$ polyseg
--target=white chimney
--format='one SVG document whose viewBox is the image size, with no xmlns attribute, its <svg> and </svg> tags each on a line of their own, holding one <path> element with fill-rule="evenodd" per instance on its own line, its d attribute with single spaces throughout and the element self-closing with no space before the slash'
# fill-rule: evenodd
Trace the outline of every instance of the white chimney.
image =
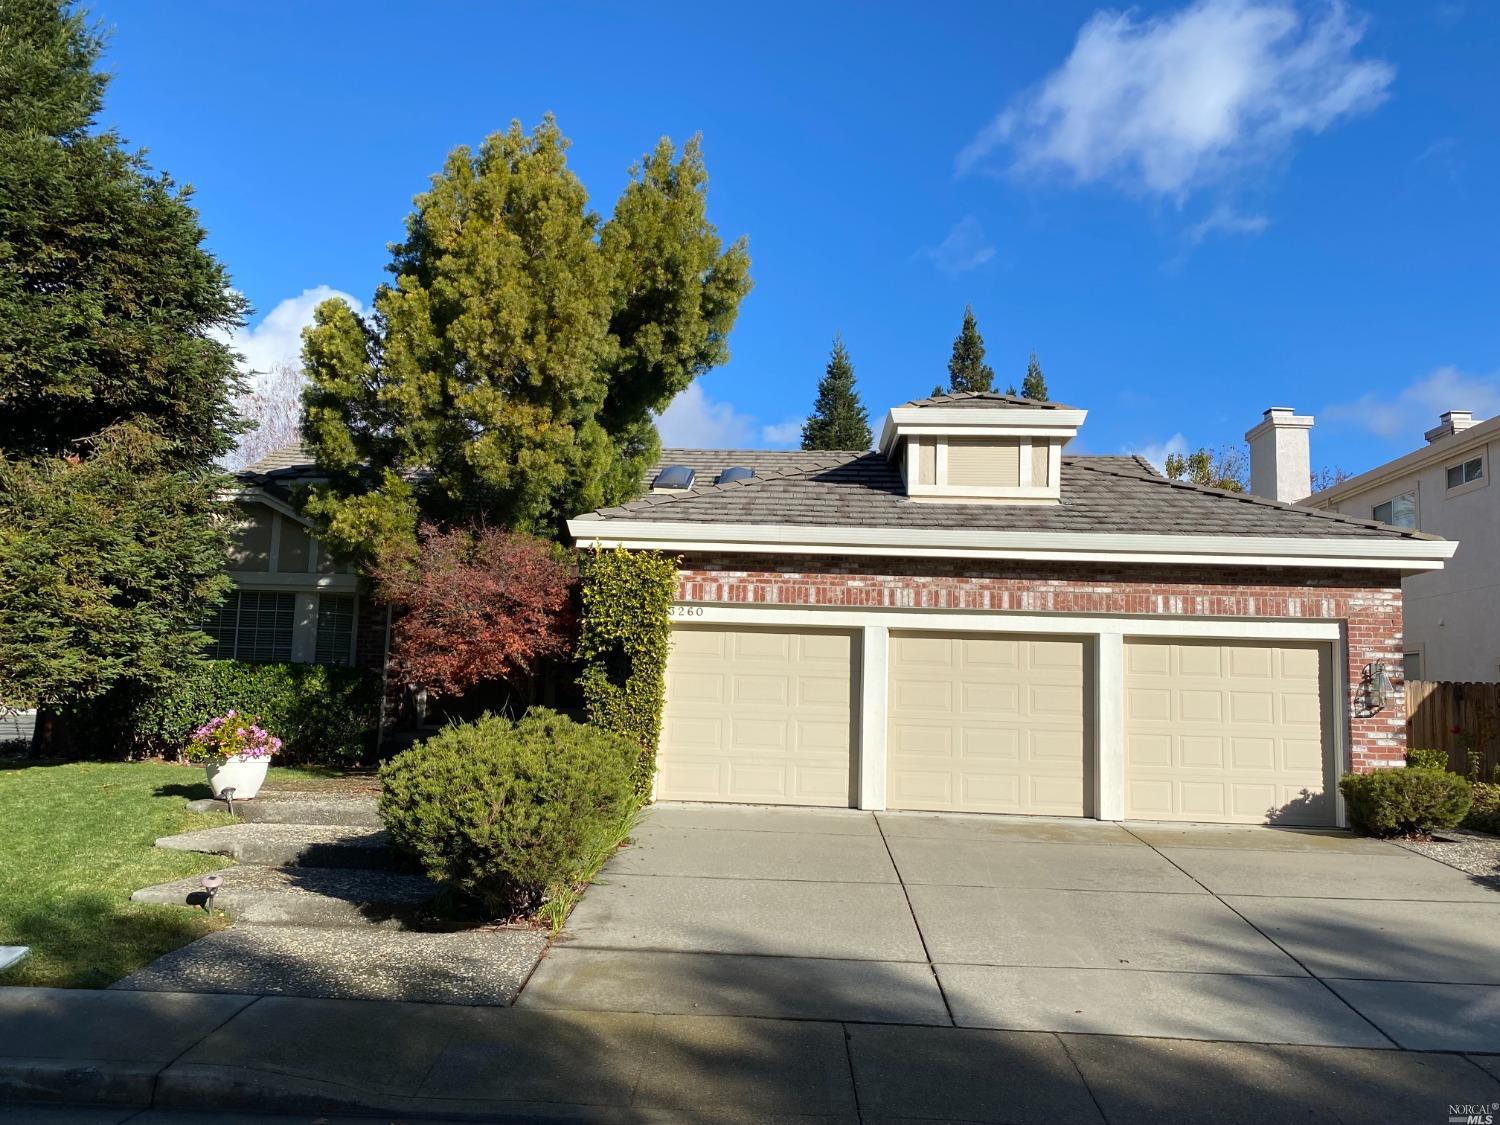
<svg viewBox="0 0 1500 1125">
<path fill-rule="evenodd" d="M 1450 410 L 1441 414 L 1439 426 L 1426 431 L 1424 436 L 1429 443 L 1434 442 L 1450 435 L 1459 433 L 1475 425 L 1471 410 Z"/>
<path fill-rule="evenodd" d="M 1250 447 L 1251 482 L 1250 491 L 1256 496 L 1287 503 L 1297 503 L 1311 495 L 1310 445 L 1308 432 L 1314 423 L 1314 417 L 1295 415 L 1292 408 L 1276 406 L 1266 410 L 1262 421 L 1244 435 Z"/>
</svg>

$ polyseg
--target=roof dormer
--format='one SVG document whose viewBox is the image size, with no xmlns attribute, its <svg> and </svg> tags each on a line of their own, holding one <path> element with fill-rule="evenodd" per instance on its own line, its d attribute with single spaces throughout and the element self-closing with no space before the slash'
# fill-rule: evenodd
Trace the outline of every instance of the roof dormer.
<svg viewBox="0 0 1500 1125">
<path fill-rule="evenodd" d="M 878 447 L 886 457 L 901 464 L 907 495 L 915 499 L 955 502 L 1056 503 L 1060 497 L 1061 450 L 1082 425 L 1087 412 L 1073 407 L 989 392 L 963 392 L 913 401 L 889 410 Z"/>
</svg>

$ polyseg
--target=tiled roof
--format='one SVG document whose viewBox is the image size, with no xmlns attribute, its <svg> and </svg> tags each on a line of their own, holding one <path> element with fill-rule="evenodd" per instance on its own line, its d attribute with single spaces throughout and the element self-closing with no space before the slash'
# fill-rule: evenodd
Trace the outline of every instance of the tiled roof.
<svg viewBox="0 0 1500 1125">
<path fill-rule="evenodd" d="M 954 529 L 1317 538 L 1431 539 L 1435 537 L 1323 511 L 1166 479 L 1137 457 L 1065 456 L 1062 463 L 1061 500 L 1055 505 L 973 504 L 909 500 L 898 467 L 877 452 L 784 453 L 671 449 L 663 452 L 662 464 L 687 464 L 698 472 L 692 491 L 655 492 L 638 500 L 581 517 L 603 521 L 629 521 L 950 530 Z M 734 463 L 756 469 L 756 478 L 719 485 L 712 483 L 718 471 Z"/>
<path fill-rule="evenodd" d="M 952 392 L 909 401 L 901 405 L 905 407 L 984 408 L 1001 408 L 1016 407 L 1063 410 L 1072 410 L 1076 408 L 1060 403 L 1044 400 L 1038 400 L 995 392 Z"/>
<path fill-rule="evenodd" d="M 269 476 L 316 475 L 315 459 L 311 451 L 299 442 L 294 442 L 271 451 L 263 457 L 239 470 L 235 475 L 241 478 Z"/>
</svg>

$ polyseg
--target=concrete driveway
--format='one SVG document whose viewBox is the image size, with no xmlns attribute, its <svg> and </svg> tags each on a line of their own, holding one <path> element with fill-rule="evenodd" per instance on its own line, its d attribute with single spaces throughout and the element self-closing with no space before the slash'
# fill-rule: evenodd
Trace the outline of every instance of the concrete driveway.
<svg viewBox="0 0 1500 1125">
<path fill-rule="evenodd" d="M 660 805 L 586 896 L 517 1002 L 520 1008 L 761 1017 L 1391 1049 L 1500 1052 L 1500 892 L 1457 870 L 1395 846 L 1328 831 L 716 806 Z"/>
</svg>

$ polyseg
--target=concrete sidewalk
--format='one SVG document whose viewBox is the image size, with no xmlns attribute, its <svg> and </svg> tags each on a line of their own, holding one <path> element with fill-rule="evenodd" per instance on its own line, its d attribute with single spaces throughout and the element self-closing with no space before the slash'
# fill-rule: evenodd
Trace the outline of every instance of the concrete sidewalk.
<svg viewBox="0 0 1500 1125">
<path fill-rule="evenodd" d="M 1500 1056 L 1244 1044 L 811 1020 L 600 1012 L 568 1012 L 390 1002 L 0 988 L 0 1100 L 205 1111 L 461 1118 L 481 1120 L 916 1122 L 1149 1122 L 1161 1120 L 1399 1122 L 1446 1120 L 1452 1104 L 1500 1104 Z"/>
</svg>

